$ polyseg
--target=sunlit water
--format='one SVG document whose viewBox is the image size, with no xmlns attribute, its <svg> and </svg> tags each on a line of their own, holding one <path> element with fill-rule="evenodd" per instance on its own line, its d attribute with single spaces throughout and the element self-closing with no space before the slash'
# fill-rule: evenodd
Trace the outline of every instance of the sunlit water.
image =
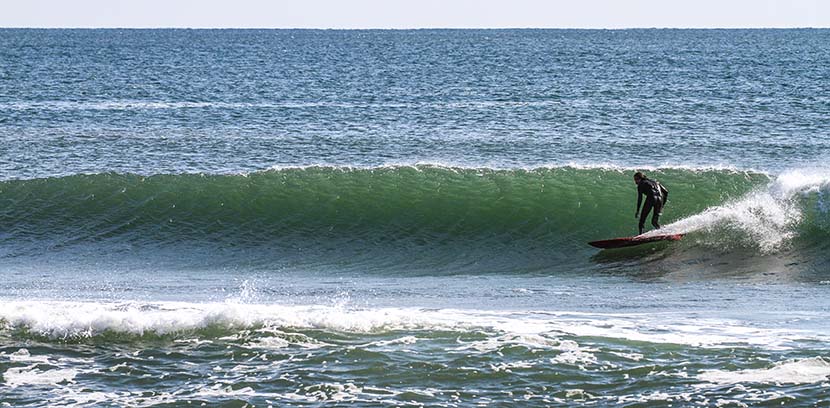
<svg viewBox="0 0 830 408">
<path fill-rule="evenodd" d="M 274 406 L 812 406 L 828 403 L 830 370 L 828 169 L 830 100 L 830 30 L 465 30 L 458 31 L 6 30 L 0 34 L 0 401 L 11 406 L 183 406 L 187 405 Z M 600 252 L 585 242 L 635 233 L 633 170 L 644 170 L 667 186 L 672 194 L 663 216 L 665 231 L 686 234 L 682 241 Z"/>
</svg>

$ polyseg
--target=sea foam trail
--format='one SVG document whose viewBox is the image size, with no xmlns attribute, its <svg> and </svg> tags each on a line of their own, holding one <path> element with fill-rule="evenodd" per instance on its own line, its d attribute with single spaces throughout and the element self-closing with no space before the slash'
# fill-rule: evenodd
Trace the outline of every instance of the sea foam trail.
<svg viewBox="0 0 830 408">
<path fill-rule="evenodd" d="M 266 332 L 271 329 L 314 330 L 353 333 L 387 333 L 401 331 L 424 331 L 489 332 L 492 338 L 467 346 L 483 351 L 503 343 L 531 344 L 535 347 L 562 346 L 561 336 L 604 338 L 710 347 L 760 346 L 770 349 L 786 349 L 799 340 L 824 339 L 830 334 L 792 329 L 757 327 L 747 322 L 730 319 L 705 318 L 679 313 L 629 314 L 523 311 L 496 311 L 449 309 L 389 308 L 351 308 L 315 305 L 158 302 L 124 302 L 120 303 L 53 301 L 5 301 L 0 304 L 0 334 L 29 337 L 83 341 L 103 336 L 126 340 L 148 336 L 190 337 L 194 335 L 212 338 L 254 330 Z"/>
<path fill-rule="evenodd" d="M 724 233 L 728 230 L 738 232 L 737 240 L 753 245 L 757 245 L 764 253 L 775 252 L 799 234 L 799 228 L 812 206 L 819 216 L 826 216 L 828 209 L 825 196 L 830 189 L 830 172 L 817 170 L 796 170 L 783 173 L 769 183 L 739 198 L 730 200 L 723 204 L 710 207 L 700 213 L 683 218 L 668 225 L 658 231 L 652 231 L 647 235 L 704 232 L 710 236 L 735 238 L 734 234 Z M 816 202 L 805 204 L 811 193 L 816 195 Z"/>
</svg>

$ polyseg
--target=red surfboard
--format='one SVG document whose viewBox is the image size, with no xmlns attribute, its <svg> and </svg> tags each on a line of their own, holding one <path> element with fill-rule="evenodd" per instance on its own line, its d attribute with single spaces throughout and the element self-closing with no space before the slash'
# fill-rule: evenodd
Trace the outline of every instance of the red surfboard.
<svg viewBox="0 0 830 408">
<path fill-rule="evenodd" d="M 626 237 L 604 240 L 594 241 L 587 243 L 590 245 L 598 248 L 607 249 L 620 248 L 634 246 L 661 241 L 680 241 L 685 234 L 671 234 L 669 235 L 659 235 L 643 237 L 643 236 Z"/>
</svg>

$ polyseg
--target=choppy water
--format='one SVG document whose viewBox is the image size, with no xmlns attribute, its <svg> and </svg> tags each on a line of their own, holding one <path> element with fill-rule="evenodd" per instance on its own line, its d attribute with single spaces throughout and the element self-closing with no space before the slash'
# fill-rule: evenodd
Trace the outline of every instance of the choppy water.
<svg viewBox="0 0 830 408">
<path fill-rule="evenodd" d="M 380 406 L 813 406 L 827 403 L 830 392 L 830 323 L 829 190 L 830 30 L 539 30 L 310 31 L 298 30 L 0 30 L 0 402 L 15 406 L 335 405 Z M 584 242 L 635 233 L 633 170 L 645 170 L 672 191 L 663 218 L 665 231 L 687 233 L 682 241 L 600 252 Z"/>
</svg>

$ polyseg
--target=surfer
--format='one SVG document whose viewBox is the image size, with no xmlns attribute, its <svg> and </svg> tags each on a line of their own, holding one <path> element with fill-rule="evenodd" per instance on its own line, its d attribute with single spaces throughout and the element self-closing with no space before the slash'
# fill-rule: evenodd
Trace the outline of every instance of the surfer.
<svg viewBox="0 0 830 408">
<path fill-rule="evenodd" d="M 639 234 L 643 234 L 645 222 L 649 212 L 653 209 L 653 213 L 651 222 L 655 229 L 660 229 L 659 216 L 661 215 L 663 207 L 667 200 L 668 196 L 668 190 L 658 182 L 650 179 L 641 172 L 637 171 L 634 175 L 634 181 L 637 186 L 638 193 L 637 208 L 635 212 L 635 218 L 639 218 Z M 639 211 L 644 195 L 645 197 L 645 203 L 642 208 L 642 212 Z"/>
</svg>

